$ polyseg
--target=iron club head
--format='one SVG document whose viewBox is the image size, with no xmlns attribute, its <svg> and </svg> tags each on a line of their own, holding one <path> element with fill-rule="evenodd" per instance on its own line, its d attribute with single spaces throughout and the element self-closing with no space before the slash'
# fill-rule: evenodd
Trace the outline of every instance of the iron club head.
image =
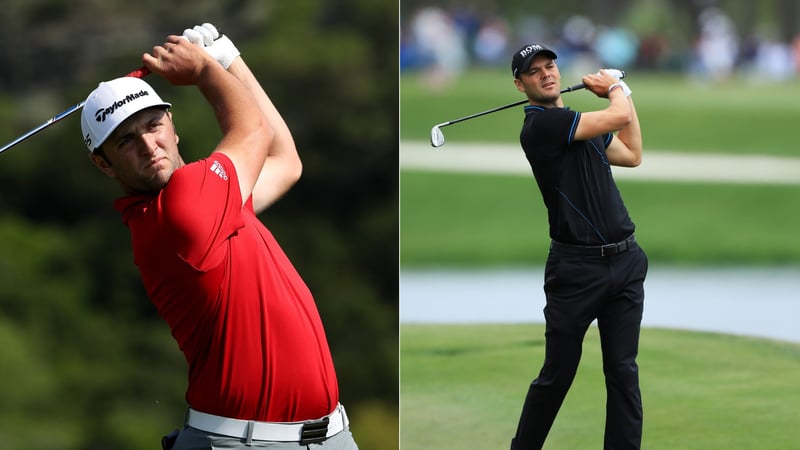
<svg viewBox="0 0 800 450">
<path fill-rule="evenodd" d="M 431 145 L 437 148 L 441 146 L 445 143 L 445 139 L 440 127 L 445 124 L 439 124 L 432 127 L 431 132 Z"/>
</svg>

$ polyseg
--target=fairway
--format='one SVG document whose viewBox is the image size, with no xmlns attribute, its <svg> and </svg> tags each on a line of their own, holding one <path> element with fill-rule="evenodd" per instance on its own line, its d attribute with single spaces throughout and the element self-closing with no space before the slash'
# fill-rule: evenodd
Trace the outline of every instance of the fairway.
<svg viewBox="0 0 800 450">
<path fill-rule="evenodd" d="M 643 448 L 651 450 L 751 450 L 756 449 L 797 450 L 800 434 L 797 424 L 797 407 L 800 397 L 796 384 L 800 366 L 800 345 L 716 334 L 657 329 L 642 329 L 639 363 L 645 418 Z M 529 382 L 536 376 L 543 358 L 543 325 L 435 325 L 401 324 L 401 446 L 402 450 L 453 449 L 500 450 L 509 448 Z M 602 448 L 605 397 L 597 329 L 591 326 L 585 340 L 583 357 L 577 376 L 551 432 L 544 450 L 566 450 Z"/>
</svg>

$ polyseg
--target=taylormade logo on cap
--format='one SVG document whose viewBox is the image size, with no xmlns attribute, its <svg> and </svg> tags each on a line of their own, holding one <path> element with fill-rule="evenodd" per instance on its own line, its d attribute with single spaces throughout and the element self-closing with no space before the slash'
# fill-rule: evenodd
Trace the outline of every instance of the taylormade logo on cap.
<svg viewBox="0 0 800 450">
<path fill-rule="evenodd" d="M 170 104 L 163 101 L 151 86 L 143 80 L 133 77 L 123 77 L 101 83 L 87 98 L 81 116 L 81 126 L 84 143 L 92 153 L 103 144 L 120 124 L 133 115 L 142 110 L 153 107 L 170 108 Z"/>
<path fill-rule="evenodd" d="M 125 96 L 122 100 L 116 101 L 108 107 L 99 109 L 95 112 L 95 117 L 98 122 L 104 122 L 107 116 L 112 114 L 127 103 L 132 101 L 143 96 L 149 95 L 149 91 L 141 90 L 138 92 L 129 94 Z"/>
</svg>

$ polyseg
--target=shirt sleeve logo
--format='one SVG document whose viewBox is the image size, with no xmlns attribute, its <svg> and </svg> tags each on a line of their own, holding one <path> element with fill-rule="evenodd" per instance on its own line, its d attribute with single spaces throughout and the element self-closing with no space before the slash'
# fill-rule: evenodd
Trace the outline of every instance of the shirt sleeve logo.
<svg viewBox="0 0 800 450">
<path fill-rule="evenodd" d="M 210 170 L 216 174 L 222 179 L 226 181 L 228 180 L 228 177 L 223 165 L 216 160 L 215 159 L 210 167 Z"/>
</svg>

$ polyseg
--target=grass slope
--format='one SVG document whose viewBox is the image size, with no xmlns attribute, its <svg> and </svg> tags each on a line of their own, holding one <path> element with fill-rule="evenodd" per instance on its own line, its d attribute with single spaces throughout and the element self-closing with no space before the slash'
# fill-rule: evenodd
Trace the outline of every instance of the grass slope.
<svg viewBox="0 0 800 450">
<path fill-rule="evenodd" d="M 681 264 L 797 264 L 800 260 L 800 240 L 797 236 L 796 224 L 800 222 L 800 186 L 742 185 L 652 182 L 625 180 L 618 183 L 630 215 L 637 226 L 637 236 L 651 261 Z M 457 266 L 521 265 L 543 264 L 548 245 L 547 216 L 538 189 L 532 176 L 516 176 L 422 172 L 403 170 L 401 174 L 400 217 L 401 264 L 406 267 L 442 265 Z"/>
<path fill-rule="evenodd" d="M 781 450 L 796 449 L 800 438 L 800 430 L 797 426 L 797 407 L 800 397 L 796 384 L 800 363 L 800 345 L 725 335 L 657 329 L 643 329 L 641 338 L 639 364 L 645 414 L 643 447 L 652 450 L 762 449 Z M 529 382 L 536 376 L 543 358 L 543 325 L 437 325 L 403 324 L 401 328 L 401 449 L 406 450 L 441 448 L 488 450 L 508 448 Z M 597 329 L 591 326 L 584 343 L 584 352 L 579 372 L 550 434 L 545 450 L 589 449 L 602 447 L 605 396 Z"/>
</svg>

